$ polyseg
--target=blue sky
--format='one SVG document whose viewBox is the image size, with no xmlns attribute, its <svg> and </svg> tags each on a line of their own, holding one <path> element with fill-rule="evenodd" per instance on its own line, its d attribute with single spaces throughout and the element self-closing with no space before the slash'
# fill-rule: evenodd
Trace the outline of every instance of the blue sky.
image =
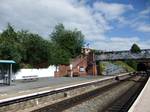
<svg viewBox="0 0 150 112">
<path fill-rule="evenodd" d="M 150 8 L 150 0 L 112 0 L 114 1 L 110 0 L 106 0 L 104 1 L 111 4 L 112 3 L 116 3 L 130 5 L 128 4 L 132 5 L 133 9 L 133 10 L 127 12 L 122 15 L 127 19 L 125 20 L 131 22 L 130 24 L 135 24 L 136 22 L 140 23 L 140 22 L 144 24 L 144 23 L 146 24 L 150 24 L 150 14 L 150 9 L 147 8 Z M 119 24 L 116 24 L 116 21 L 115 23 L 111 22 L 112 26 L 115 26 L 116 29 L 109 31 L 111 32 L 107 32 L 108 34 L 108 36 L 122 36 L 122 35 L 126 37 L 133 37 L 135 35 L 142 38 L 140 39 L 143 40 L 148 40 L 150 37 L 150 33 L 142 31 L 140 32 L 135 29 L 137 28 L 133 28 L 132 25 L 130 26 L 127 25 L 129 24 L 122 26 L 124 27 L 118 27 Z M 142 15 L 138 14 L 145 10 L 149 11 L 147 14 L 147 17 L 145 18 L 143 17 L 142 19 Z M 118 32 L 117 34 L 114 32 Z"/>
<path fill-rule="evenodd" d="M 52 31 L 55 25 L 59 23 L 63 23 L 67 29 L 72 29 L 76 28 L 81 31 L 85 36 L 86 43 L 90 43 L 90 47 L 92 48 L 104 50 L 125 50 L 129 49 L 133 43 L 137 43 L 140 47 L 144 49 L 146 48 L 150 48 L 150 0 L 37 0 L 1 0 L 0 7 L 0 33 L 5 29 L 8 22 L 12 24 L 17 30 L 23 29 L 28 30 L 34 33 L 37 33 L 45 38 L 49 38 L 48 36 Z"/>
</svg>

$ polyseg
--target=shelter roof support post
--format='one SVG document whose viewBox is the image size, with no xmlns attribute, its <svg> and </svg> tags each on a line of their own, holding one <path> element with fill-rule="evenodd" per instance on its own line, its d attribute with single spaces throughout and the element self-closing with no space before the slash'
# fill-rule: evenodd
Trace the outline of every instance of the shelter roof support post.
<svg viewBox="0 0 150 112">
<path fill-rule="evenodd" d="M 12 64 L 10 64 L 10 81 L 12 81 Z"/>
<path fill-rule="evenodd" d="M 8 79 L 8 84 L 11 85 L 12 72 L 12 64 L 10 64 L 9 74 Z"/>
<path fill-rule="evenodd" d="M 1 83 L 5 84 L 6 82 L 4 79 L 4 67 L 2 65 L 1 68 L 2 77 L 3 81 L 2 79 L 3 82 Z"/>
</svg>

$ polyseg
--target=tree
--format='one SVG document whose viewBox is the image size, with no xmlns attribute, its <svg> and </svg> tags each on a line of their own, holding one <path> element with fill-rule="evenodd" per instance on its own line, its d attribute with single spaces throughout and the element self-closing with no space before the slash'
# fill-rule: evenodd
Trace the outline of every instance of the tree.
<svg viewBox="0 0 150 112">
<path fill-rule="evenodd" d="M 59 24 L 57 25 L 56 25 L 55 29 L 50 36 L 51 39 L 53 43 L 57 44 L 58 46 L 66 52 L 68 52 L 65 54 L 68 54 L 70 58 L 73 58 L 81 54 L 81 48 L 83 47 L 84 41 L 84 37 L 82 33 L 76 29 L 72 31 L 73 30 L 66 30 L 64 26 L 62 25 L 64 24 Z"/>
<path fill-rule="evenodd" d="M 19 51 L 20 51 L 20 46 L 21 46 L 19 42 L 18 41 L 17 33 L 15 31 L 13 27 L 12 27 L 9 23 L 6 29 L 6 30 L 3 31 L 0 37 L 0 55 L 1 59 L 7 59 L 5 60 L 9 59 L 7 60 L 11 59 L 15 60 L 17 63 L 21 61 L 21 55 Z"/>
<path fill-rule="evenodd" d="M 136 44 L 133 44 L 130 51 L 133 53 L 137 53 L 141 52 L 141 51 L 140 47 Z"/>
<path fill-rule="evenodd" d="M 125 63 L 127 64 L 135 70 L 137 70 L 137 65 L 138 65 L 137 61 L 133 60 L 126 60 Z"/>
<path fill-rule="evenodd" d="M 48 49 L 49 41 L 45 40 L 40 36 L 36 34 L 31 33 L 27 31 L 20 31 L 16 32 L 13 27 L 9 24 L 8 24 L 7 28 L 1 33 L 0 38 L 0 59 L 8 60 L 12 60 L 16 61 L 17 65 L 16 63 L 15 66 L 16 70 L 20 68 L 21 67 L 37 67 L 35 68 L 47 67 L 48 65 Z"/>
<path fill-rule="evenodd" d="M 28 64 L 30 64 L 30 67 L 37 67 L 35 68 L 43 67 L 47 67 L 48 65 L 48 50 L 47 52 L 49 42 L 48 41 L 43 39 L 42 37 L 37 34 L 30 33 L 26 31 L 22 31 L 17 33 L 19 34 L 17 35 L 20 35 L 20 42 L 22 46 L 23 52 L 22 51 L 23 57 L 22 62 Z"/>
<path fill-rule="evenodd" d="M 17 34 L 14 29 L 13 26 L 11 26 L 8 22 L 7 28 L 2 32 L 1 37 L 3 40 L 4 41 L 12 43 L 18 42 L 19 39 L 17 38 Z"/>
<path fill-rule="evenodd" d="M 71 58 L 73 58 L 79 55 L 80 55 L 82 46 L 83 46 L 84 41 L 84 37 L 82 33 L 76 29 L 74 30 L 66 30 L 64 26 L 62 24 L 56 25 L 56 26 L 54 30 L 50 36 L 52 40 L 46 40 L 37 34 L 22 30 L 16 32 L 14 28 L 9 23 L 7 27 L 0 35 L 0 59 L 8 60 L 12 60 L 16 61 L 15 67 L 16 65 L 16 70 L 21 67 L 25 67 L 30 68 L 34 67 L 36 68 L 47 67 L 48 65 L 49 64 L 59 66 L 57 65 L 64 64 L 69 64 Z"/>
<path fill-rule="evenodd" d="M 49 62 L 51 65 L 55 65 L 57 70 L 57 66 L 62 64 L 67 65 L 68 65 L 70 60 L 68 59 L 70 59 L 69 56 L 68 52 L 67 52 L 63 49 L 60 48 L 60 46 L 54 43 L 50 45 L 52 46 L 49 47 Z"/>
<path fill-rule="evenodd" d="M 125 62 L 125 63 L 132 67 L 134 70 L 138 70 L 137 69 L 138 62 L 134 60 L 128 60 L 126 61 Z M 141 51 L 140 47 L 136 44 L 133 44 L 130 50 L 132 53 L 137 53 L 141 52 Z"/>
<path fill-rule="evenodd" d="M 13 69 L 15 73 L 19 68 L 18 62 L 19 63 L 20 63 L 22 58 L 21 53 L 20 54 L 21 47 L 20 47 L 21 45 L 18 40 L 19 40 L 17 36 L 17 34 L 14 29 L 9 23 L 7 27 L 1 34 L 0 39 L 0 59 L 7 60 L 14 60 L 18 63 L 14 65 L 14 69 Z"/>
</svg>

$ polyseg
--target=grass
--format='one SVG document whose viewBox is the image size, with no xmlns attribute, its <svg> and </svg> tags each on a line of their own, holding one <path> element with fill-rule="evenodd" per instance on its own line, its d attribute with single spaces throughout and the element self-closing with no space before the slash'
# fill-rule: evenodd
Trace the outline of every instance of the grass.
<svg viewBox="0 0 150 112">
<path fill-rule="evenodd" d="M 101 74 L 103 71 L 104 73 L 105 67 L 106 69 L 106 64 L 110 63 L 114 64 L 123 68 L 129 72 L 134 72 L 135 70 L 127 64 L 121 61 L 116 61 L 110 62 L 112 61 L 109 61 L 105 62 L 100 62 L 99 65 Z"/>
<path fill-rule="evenodd" d="M 121 61 L 116 61 L 111 63 L 118 65 L 122 67 L 130 72 L 136 71 L 134 69 L 127 64 Z"/>
</svg>

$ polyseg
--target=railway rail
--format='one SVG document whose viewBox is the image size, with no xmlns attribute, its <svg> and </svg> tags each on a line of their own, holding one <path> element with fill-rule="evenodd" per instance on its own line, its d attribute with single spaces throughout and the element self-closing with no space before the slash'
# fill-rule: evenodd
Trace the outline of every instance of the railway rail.
<svg viewBox="0 0 150 112">
<path fill-rule="evenodd" d="M 134 82 L 138 82 L 125 93 L 110 105 L 106 108 L 104 112 L 128 112 L 129 109 L 132 105 L 140 93 L 146 83 L 146 82 L 148 78 L 149 77 L 143 77 L 139 80 Z"/>
<path fill-rule="evenodd" d="M 14 112 L 26 109 L 27 108 L 38 107 L 44 104 L 48 105 L 52 103 L 54 103 L 61 100 L 72 97 L 75 95 L 77 95 L 83 93 L 92 89 L 99 88 L 111 84 L 109 83 L 117 82 L 113 79 L 115 79 L 115 76 L 110 76 L 112 77 L 106 77 L 102 79 L 98 79 L 84 82 L 82 83 L 71 85 L 70 85 L 63 87 L 52 89 L 39 92 L 23 95 L 10 98 L 2 99 L 0 101 L 0 112 L 5 112 L 9 111 Z M 118 75 L 118 77 L 123 78 L 132 77 L 129 75 L 133 73 L 126 73 L 124 74 Z"/>
<path fill-rule="evenodd" d="M 87 101 L 99 95 L 100 94 L 105 93 L 103 92 L 107 91 L 113 87 L 117 85 L 118 85 L 119 82 L 115 82 L 117 83 L 114 83 L 110 85 L 94 90 L 87 93 L 82 94 L 74 97 L 72 98 L 70 98 L 66 100 L 64 100 L 60 102 L 56 103 L 52 105 L 47 106 L 43 108 L 41 108 L 37 110 L 31 111 L 34 112 L 44 112 L 42 111 L 47 112 L 60 112 L 65 111 L 65 110 L 80 104 L 83 102 Z"/>
<path fill-rule="evenodd" d="M 130 90 L 125 93 L 124 92 L 123 97 L 125 95 L 126 97 L 120 100 L 112 106 L 108 105 L 110 106 L 105 107 L 105 111 L 108 112 L 127 112 L 127 111 L 138 95 L 143 87 L 145 83 L 147 78 L 143 77 L 138 80 L 134 80 L 134 78 L 128 78 L 124 80 L 120 81 L 119 81 L 116 83 L 106 86 L 102 88 L 97 89 L 81 95 L 79 95 L 75 97 L 65 100 L 62 101 L 46 107 L 33 111 L 31 112 L 50 112 L 48 111 L 53 112 L 60 112 L 64 111 L 65 112 L 69 112 L 70 110 L 68 109 L 74 107 L 74 106 L 82 104 L 82 103 L 87 101 L 95 97 L 99 96 L 99 95 L 111 90 L 115 87 L 122 83 L 124 83 L 128 81 L 133 81 L 137 82 L 137 85 L 135 85 L 129 89 Z M 104 112 L 104 110 L 100 111 L 98 112 Z M 72 112 L 77 112 L 75 111 L 71 111 Z M 140 83 L 138 82 L 142 82 L 142 84 Z M 135 96 L 135 92 L 137 92 L 136 94 Z M 122 96 L 120 97 L 118 98 L 120 99 Z M 69 111 L 66 111 L 67 110 Z"/>
</svg>

